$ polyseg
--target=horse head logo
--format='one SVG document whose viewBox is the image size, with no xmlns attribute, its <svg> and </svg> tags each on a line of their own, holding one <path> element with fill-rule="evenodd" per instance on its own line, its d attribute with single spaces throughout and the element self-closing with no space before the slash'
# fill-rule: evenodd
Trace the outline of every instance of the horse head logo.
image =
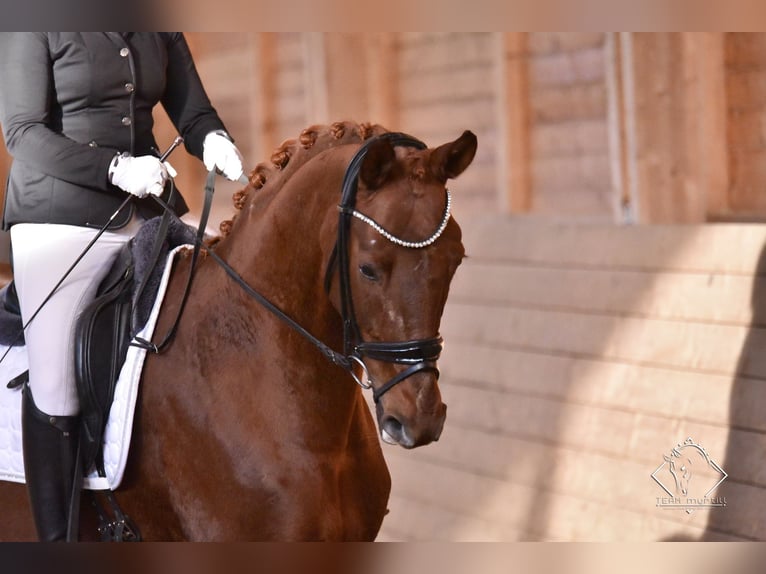
<svg viewBox="0 0 766 574">
<path fill-rule="evenodd" d="M 689 495 L 689 486 L 693 476 L 693 471 L 698 467 L 704 464 L 709 464 L 710 461 L 705 452 L 699 446 L 693 445 L 690 448 L 685 446 L 673 449 L 670 455 L 664 455 L 664 459 L 675 482 L 675 492 L 685 496 Z"/>
<path fill-rule="evenodd" d="M 716 462 L 712 460 L 704 448 L 689 437 L 670 451 L 670 454 L 663 455 L 664 462 L 650 476 L 662 487 L 665 492 L 675 499 L 682 497 L 688 501 L 688 497 L 706 498 L 728 475 Z M 666 480 L 666 484 L 662 482 L 658 476 L 665 467 L 673 479 L 674 488 L 669 488 L 670 481 Z M 721 478 L 711 486 L 704 481 L 709 480 L 709 472 L 705 473 L 706 469 L 713 469 L 711 470 Z M 686 512 L 691 513 L 692 509 L 687 507 Z"/>
</svg>

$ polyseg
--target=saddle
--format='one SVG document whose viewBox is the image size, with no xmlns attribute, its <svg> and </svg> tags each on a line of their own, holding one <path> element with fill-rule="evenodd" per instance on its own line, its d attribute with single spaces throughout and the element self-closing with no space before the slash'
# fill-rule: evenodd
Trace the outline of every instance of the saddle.
<svg viewBox="0 0 766 574">
<path fill-rule="evenodd" d="M 106 276 L 99 285 L 95 299 L 83 310 L 75 327 L 74 365 L 81 412 L 81 454 L 84 472 L 94 468 L 104 477 L 103 438 L 118 378 L 130 344 L 134 336 L 146 323 L 158 289 L 167 253 L 174 247 L 195 240 L 191 229 L 183 224 L 171 221 L 160 244 L 156 242 L 158 228 L 162 225 L 159 216 L 145 223 L 136 236 L 121 249 Z M 0 344 L 11 345 L 23 344 L 21 315 L 15 286 L 13 281 L 0 291 Z M 17 387 L 28 381 L 28 371 L 8 383 L 8 387 Z"/>
<path fill-rule="evenodd" d="M 83 468 L 87 470 L 94 465 L 100 474 L 105 476 L 103 457 L 103 437 L 116 385 L 131 339 L 133 308 L 132 298 L 135 267 L 130 242 L 120 251 L 108 274 L 99 286 L 96 298 L 85 309 L 79 319 L 75 329 L 75 372 L 81 411 L 81 453 Z"/>
</svg>

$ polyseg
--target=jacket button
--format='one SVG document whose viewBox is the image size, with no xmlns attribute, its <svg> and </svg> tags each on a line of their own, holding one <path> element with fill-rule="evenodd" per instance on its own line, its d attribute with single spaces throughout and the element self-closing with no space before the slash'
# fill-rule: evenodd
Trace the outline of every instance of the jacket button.
<svg viewBox="0 0 766 574">
<path fill-rule="evenodd" d="M 126 83 L 124 87 L 126 92 L 129 93 L 133 93 L 135 89 L 135 87 L 133 83 Z"/>
<path fill-rule="evenodd" d="M 121 57 L 127 57 L 129 54 L 130 53 L 128 48 L 127 47 L 123 47 L 120 51 L 119 53 Z"/>
<path fill-rule="evenodd" d="M 128 116 L 124 116 L 121 120 L 122 125 L 126 126 L 130 126 L 132 122 L 131 118 Z"/>
</svg>

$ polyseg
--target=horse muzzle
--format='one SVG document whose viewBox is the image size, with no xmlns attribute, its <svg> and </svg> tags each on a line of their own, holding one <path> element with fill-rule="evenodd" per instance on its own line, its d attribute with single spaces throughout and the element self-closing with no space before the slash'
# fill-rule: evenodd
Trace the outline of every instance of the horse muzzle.
<svg viewBox="0 0 766 574">
<path fill-rule="evenodd" d="M 439 371 L 436 364 L 443 347 L 443 339 L 438 335 L 432 338 L 395 342 L 364 342 L 357 344 L 349 359 L 361 367 L 363 374 L 361 378 L 352 373 L 353 378 L 364 388 L 372 388 L 374 401 L 382 440 L 390 444 L 397 444 L 405 448 L 413 448 L 438 440 L 441 434 L 446 416 L 446 405 L 442 404 L 438 386 Z M 365 359 L 371 359 L 379 363 L 399 366 L 394 372 L 389 368 L 385 377 L 381 371 L 372 376 L 365 363 Z M 373 378 L 380 383 L 374 385 Z"/>
<path fill-rule="evenodd" d="M 410 449 L 438 441 L 441 435 L 446 417 L 447 406 L 441 401 L 435 375 L 426 372 L 416 376 L 421 384 L 417 390 L 411 385 L 401 386 L 387 395 L 376 403 L 376 412 L 381 438 L 384 442 Z"/>
</svg>

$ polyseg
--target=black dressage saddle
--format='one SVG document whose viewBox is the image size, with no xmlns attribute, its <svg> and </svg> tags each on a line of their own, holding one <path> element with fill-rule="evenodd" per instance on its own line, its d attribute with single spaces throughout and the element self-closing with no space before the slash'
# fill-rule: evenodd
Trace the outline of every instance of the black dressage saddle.
<svg viewBox="0 0 766 574">
<path fill-rule="evenodd" d="M 103 471 L 103 447 L 102 440 L 117 381 L 131 340 L 131 326 L 133 311 L 132 297 L 135 266 L 129 244 L 121 250 L 110 271 L 99 287 L 97 296 L 83 312 L 76 325 L 75 338 L 75 370 L 81 410 L 81 451 L 83 466 L 85 471 L 95 464 L 99 472 Z"/>
</svg>

